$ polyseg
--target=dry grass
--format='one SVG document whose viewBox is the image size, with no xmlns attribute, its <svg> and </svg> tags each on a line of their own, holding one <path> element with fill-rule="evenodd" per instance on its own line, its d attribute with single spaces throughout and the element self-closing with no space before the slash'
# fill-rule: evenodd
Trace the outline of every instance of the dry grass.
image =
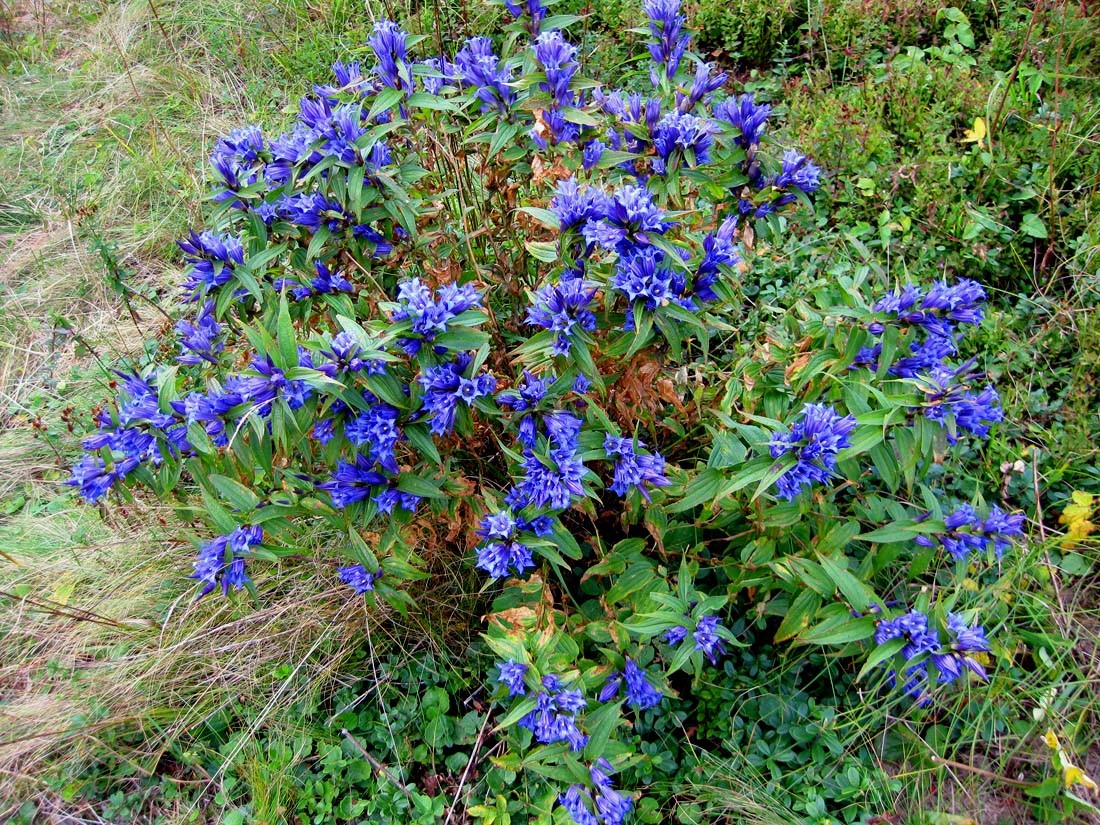
<svg viewBox="0 0 1100 825">
<path fill-rule="evenodd" d="M 194 603 L 195 588 L 183 586 L 193 548 L 164 529 L 147 529 L 165 514 L 134 504 L 128 524 L 105 525 L 87 508 L 17 518 L 0 527 L 0 545 L 10 549 L 0 579 L 3 607 L 0 624 L 0 799 L 17 800 L 48 792 L 58 776 L 78 777 L 113 750 L 141 775 L 154 775 L 194 728 L 217 713 L 248 708 L 249 726 L 240 746 L 284 708 L 332 684 L 363 639 L 363 604 L 336 580 L 334 568 L 319 561 L 297 562 L 284 569 L 255 570 L 263 603 L 213 598 Z M 219 776 L 209 776 L 210 787 L 217 790 Z"/>
</svg>

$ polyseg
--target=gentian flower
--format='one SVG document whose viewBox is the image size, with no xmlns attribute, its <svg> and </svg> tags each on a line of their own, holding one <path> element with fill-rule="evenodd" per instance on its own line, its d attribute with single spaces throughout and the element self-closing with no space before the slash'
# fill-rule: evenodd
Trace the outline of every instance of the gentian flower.
<svg viewBox="0 0 1100 825">
<path fill-rule="evenodd" d="M 215 365 L 219 362 L 217 357 L 224 349 L 224 344 L 220 339 L 222 328 L 214 316 L 214 301 L 206 301 L 194 322 L 183 319 L 177 322 L 175 329 L 178 335 L 182 352 L 177 358 L 180 363 L 196 365 L 205 361 Z"/>
<path fill-rule="evenodd" d="M 508 688 L 510 697 L 526 695 L 527 688 L 524 682 L 524 676 L 529 669 L 528 665 L 510 660 L 505 663 L 498 663 L 499 674 L 498 682 Z"/>
<path fill-rule="evenodd" d="M 338 575 L 341 581 L 348 585 L 354 592 L 361 595 L 374 590 L 375 579 L 380 575 L 382 571 L 377 571 L 373 573 L 367 571 L 362 565 L 357 564 L 338 568 Z"/>
<path fill-rule="evenodd" d="M 796 464 L 781 475 L 776 482 L 780 496 L 792 501 L 804 488 L 811 487 L 813 483 L 824 483 L 831 477 L 839 451 L 849 446 L 849 436 L 857 425 L 855 417 L 850 415 L 841 417 L 829 406 L 822 404 L 806 404 L 789 433 L 776 433 L 770 445 L 771 456 L 777 459 L 791 452 L 797 459 Z"/>
<path fill-rule="evenodd" d="M 454 65 L 458 79 L 466 86 L 475 88 L 477 98 L 482 101 L 482 110 L 487 111 L 491 108 L 495 108 L 502 114 L 507 114 L 516 100 L 516 91 L 508 85 L 512 82 L 512 68 L 501 65 L 500 60 L 493 51 L 491 40 L 483 36 L 469 38 L 464 46 L 455 56 Z"/>
<path fill-rule="evenodd" d="M 192 230 L 188 239 L 176 243 L 185 254 L 185 260 L 189 266 L 184 286 L 186 302 L 193 302 L 213 290 L 230 282 L 234 276 L 234 268 L 244 264 L 244 250 L 239 238 L 228 234 L 217 234 L 207 231 L 197 234 Z"/>
<path fill-rule="evenodd" d="M 549 674 L 543 677 L 543 689 L 536 694 L 536 707 L 519 721 L 519 725 L 533 731 L 536 740 L 543 744 L 551 744 L 557 742 L 566 742 L 573 752 L 581 751 L 587 743 L 589 737 L 581 733 L 576 723 L 576 715 L 588 705 L 580 691 L 563 689 L 559 677 L 553 674 Z"/>
<path fill-rule="evenodd" d="M 496 379 L 486 372 L 469 378 L 463 375 L 473 359 L 468 354 L 460 353 L 455 361 L 427 369 L 418 381 L 425 389 L 423 409 L 430 423 L 431 432 L 435 435 L 445 435 L 453 430 L 459 402 L 469 407 L 478 398 L 490 395 L 496 387 Z"/>
<path fill-rule="evenodd" d="M 259 526 L 237 527 L 230 535 L 219 536 L 202 545 L 194 565 L 194 572 L 190 577 L 206 584 L 196 599 L 201 598 L 220 586 L 224 595 L 228 594 L 230 588 L 241 590 L 250 580 L 245 571 L 245 557 L 253 547 L 262 543 L 263 531 Z"/>
<path fill-rule="evenodd" d="M 712 664 L 716 664 L 718 655 L 725 655 L 725 649 L 722 640 L 717 631 L 720 626 L 718 618 L 713 616 L 701 616 L 697 623 L 696 630 L 692 633 L 695 641 L 695 650 L 702 650 Z"/>
<path fill-rule="evenodd" d="M 675 76 L 691 36 L 681 31 L 686 18 L 680 13 L 680 0 L 645 0 L 644 11 L 650 19 L 650 30 L 657 42 L 649 45 L 649 51 L 654 62 L 659 66 L 664 66 L 666 78 L 671 79 Z M 658 85 L 654 76 L 654 86 Z"/>
<path fill-rule="evenodd" d="M 386 476 L 374 469 L 374 462 L 366 456 L 357 453 L 354 464 L 339 460 L 337 468 L 331 480 L 317 484 L 318 488 L 329 493 L 335 507 L 342 509 L 356 502 L 365 500 L 373 494 L 373 488 L 387 483 Z"/>
<path fill-rule="evenodd" d="M 375 71 L 384 85 L 391 88 L 404 90 L 406 97 L 411 96 L 414 86 L 407 64 L 407 33 L 395 22 L 388 20 L 381 20 L 376 23 L 367 42 L 378 58 L 378 65 Z"/>
</svg>

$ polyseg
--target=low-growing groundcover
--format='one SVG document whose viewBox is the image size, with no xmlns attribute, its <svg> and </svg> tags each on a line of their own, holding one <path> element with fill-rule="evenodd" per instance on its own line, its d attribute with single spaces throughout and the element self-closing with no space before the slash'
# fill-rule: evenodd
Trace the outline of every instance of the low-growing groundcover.
<svg viewBox="0 0 1100 825">
<path fill-rule="evenodd" d="M 71 483 L 94 502 L 137 480 L 174 503 L 196 530 L 196 596 L 265 599 L 302 553 L 301 534 L 321 535 L 336 576 L 365 599 L 367 615 L 412 607 L 447 569 L 458 601 L 473 607 L 463 649 L 448 652 L 461 674 L 428 687 L 434 666 L 419 657 L 411 670 L 366 656 L 363 673 L 404 687 L 361 711 L 363 688 L 316 709 L 343 738 L 261 743 L 270 764 L 309 764 L 301 816 L 392 821 L 550 816 L 561 822 L 706 821 L 747 812 L 788 812 L 793 819 L 862 821 L 901 814 L 905 781 L 887 777 L 923 746 L 926 757 L 969 761 L 974 731 L 1006 724 L 982 711 L 986 700 L 1023 679 L 1014 634 L 1044 628 L 1040 599 L 1025 596 L 1043 545 L 1023 541 L 1023 516 L 985 484 L 980 444 L 1002 417 L 997 394 L 965 350 L 984 313 L 985 289 L 965 278 L 886 281 L 870 270 L 817 281 L 788 308 L 748 301 L 758 255 L 802 232 L 798 205 L 819 186 L 821 171 L 800 152 L 768 143 L 769 107 L 719 91 L 726 78 L 688 53 L 677 7 L 649 5 L 649 64 L 603 88 L 582 79 L 573 49 L 541 7 L 516 8 L 518 22 L 502 45 L 477 37 L 446 58 L 389 22 L 374 27 L 369 64 L 338 64 L 334 83 L 303 100 L 296 128 L 274 140 L 249 127 L 219 142 L 211 223 L 180 244 L 191 263 L 171 362 L 123 366 L 118 404 L 101 412 Z M 1088 783 L 1054 747 L 1064 778 L 1030 789 L 1036 808 L 1055 818 Z M 376 760 L 424 768 L 403 776 Z M 237 799 L 227 782 L 219 803 Z"/>
</svg>

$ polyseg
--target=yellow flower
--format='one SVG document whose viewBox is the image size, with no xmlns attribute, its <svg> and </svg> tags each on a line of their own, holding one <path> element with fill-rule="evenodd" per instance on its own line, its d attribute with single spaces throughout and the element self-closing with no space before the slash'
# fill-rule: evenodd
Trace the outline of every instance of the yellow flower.
<svg viewBox="0 0 1100 825">
<path fill-rule="evenodd" d="M 1096 525 L 1090 520 L 1095 506 L 1095 497 L 1087 492 L 1075 491 L 1071 494 L 1072 501 L 1064 509 L 1058 523 L 1068 526 L 1068 530 L 1061 542 L 1061 547 L 1070 548 L 1075 546 L 1096 529 Z"/>
</svg>

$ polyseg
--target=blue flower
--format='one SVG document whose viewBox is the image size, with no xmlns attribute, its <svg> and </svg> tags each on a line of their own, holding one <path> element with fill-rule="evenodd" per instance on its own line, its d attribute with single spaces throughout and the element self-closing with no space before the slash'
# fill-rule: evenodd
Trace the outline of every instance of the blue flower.
<svg viewBox="0 0 1100 825">
<path fill-rule="evenodd" d="M 475 88 L 477 98 L 482 101 L 483 112 L 494 108 L 504 115 L 516 101 L 516 91 L 508 85 L 512 82 L 512 68 L 502 65 L 492 49 L 492 42 L 488 37 L 478 36 L 469 39 L 464 46 L 455 56 L 454 67 L 458 77 L 464 85 Z"/>
<path fill-rule="evenodd" d="M 214 193 L 214 200 L 218 202 L 233 200 L 235 209 L 243 207 L 243 203 L 235 198 L 238 191 L 257 182 L 263 177 L 266 155 L 263 135 L 258 127 L 250 125 L 234 131 L 218 141 L 210 158 L 210 162 L 220 186 Z"/>
<path fill-rule="evenodd" d="M 355 447 L 368 447 L 369 456 L 388 472 L 396 474 L 399 470 L 394 455 L 394 448 L 401 435 L 397 426 L 398 410 L 389 405 L 377 402 L 368 410 L 360 413 L 345 424 L 345 435 Z"/>
<path fill-rule="evenodd" d="M 850 415 L 841 417 L 829 406 L 822 404 L 806 404 L 789 433 L 776 433 L 770 445 L 771 456 L 777 459 L 791 452 L 797 459 L 796 464 L 777 479 L 777 486 L 780 497 L 792 500 L 805 488 L 811 487 L 813 483 L 824 483 L 831 477 L 839 451 L 849 446 L 849 436 L 857 425 L 855 417 Z"/>
<path fill-rule="evenodd" d="M 668 114 L 658 123 L 653 142 L 662 163 L 662 168 L 658 168 L 658 172 L 664 172 L 664 168 L 670 161 L 675 152 L 684 158 L 692 168 L 698 165 L 706 164 L 709 160 L 709 152 L 713 143 L 714 127 L 710 121 L 681 111 L 673 111 Z"/>
<path fill-rule="evenodd" d="M 678 646 L 686 637 L 688 632 L 685 626 L 677 626 L 667 630 L 664 635 L 667 642 L 670 646 Z"/>
<path fill-rule="evenodd" d="M 991 385 L 976 394 L 970 391 L 971 382 L 979 380 L 982 374 L 973 370 L 973 359 L 960 366 L 953 368 L 938 366 L 919 378 L 925 395 L 924 416 L 944 427 L 948 427 L 948 415 L 952 418 L 957 429 L 966 431 L 981 438 L 989 437 L 990 426 L 1003 420 L 1003 414 L 998 393 Z M 958 439 L 957 433 L 948 432 L 948 442 L 955 443 Z"/>
<path fill-rule="evenodd" d="M 285 371 L 275 365 L 270 355 L 257 355 L 252 360 L 251 367 L 255 374 L 247 374 L 227 377 L 227 387 L 237 394 L 243 402 L 257 405 L 260 415 L 269 415 L 271 411 L 271 403 L 278 397 L 283 397 L 291 409 L 300 409 L 312 392 L 312 388 L 301 379 L 288 380 Z"/>
<path fill-rule="evenodd" d="M 140 465 L 140 460 L 134 457 L 127 457 L 114 462 L 109 465 L 102 458 L 92 455 L 86 455 L 70 469 L 71 477 L 64 484 L 76 487 L 83 498 L 90 503 L 94 503 L 104 496 L 115 482 L 124 480 L 126 476 Z"/>
<path fill-rule="evenodd" d="M 703 241 L 703 257 L 696 272 L 692 290 L 695 296 L 704 301 L 713 301 L 718 299 L 718 295 L 712 288 L 718 281 L 722 267 L 735 267 L 741 263 L 742 259 L 736 244 L 733 240 L 733 235 L 737 225 L 737 216 L 732 215 L 725 218 L 715 232 L 706 236 Z"/>
<path fill-rule="evenodd" d="M 666 77 L 671 80 L 675 76 L 690 39 L 689 35 L 681 33 L 685 18 L 680 12 L 680 0 L 645 0 L 644 11 L 650 19 L 650 30 L 657 42 L 649 45 L 650 55 L 656 64 L 664 66 Z"/>
<path fill-rule="evenodd" d="M 559 797 L 559 803 L 569 814 L 575 825 L 602 825 L 588 807 L 592 802 L 590 794 L 579 785 L 574 784 L 570 786 L 566 793 Z"/>
<path fill-rule="evenodd" d="M 950 638 L 947 644 L 948 652 L 933 654 L 932 661 L 940 674 L 940 683 L 949 682 L 961 676 L 963 667 L 969 669 L 983 680 L 987 680 L 988 676 L 982 664 L 969 654 L 991 651 L 991 645 L 986 637 L 984 626 L 978 625 L 969 628 L 961 615 L 948 612 L 947 617 L 947 630 Z"/>
<path fill-rule="evenodd" d="M 674 271 L 665 262 L 666 254 L 655 246 L 631 247 L 620 256 L 610 283 L 613 288 L 625 295 L 632 306 L 637 301 L 641 301 L 647 310 L 653 310 L 668 303 L 676 297 L 673 288 Z"/>
<path fill-rule="evenodd" d="M 536 694 L 536 707 L 519 721 L 519 725 L 532 731 L 537 741 L 543 744 L 551 744 L 557 742 L 566 742 L 572 751 L 576 752 L 583 749 L 589 737 L 581 733 L 576 723 L 576 715 L 588 705 L 580 691 L 562 689 L 560 678 L 553 674 L 547 674 L 543 679 L 543 689 Z"/>
<path fill-rule="evenodd" d="M 550 96 L 556 108 L 574 104 L 574 97 L 569 91 L 569 85 L 579 66 L 575 59 L 577 47 L 565 41 L 560 31 L 554 30 L 541 33 L 536 39 L 532 47 L 536 61 L 540 64 L 546 77 L 545 81 L 540 82 L 539 88 Z"/>
<path fill-rule="evenodd" d="M 659 453 L 649 454 L 639 454 L 637 450 L 646 448 L 643 441 L 615 436 L 609 433 L 605 437 L 604 448 L 609 457 L 619 457 L 614 470 L 614 477 L 610 489 L 620 496 L 625 496 L 631 488 L 637 488 L 649 502 L 650 498 L 645 485 L 660 487 L 671 484 L 665 475 L 665 460 Z"/>
<path fill-rule="evenodd" d="M 752 94 L 743 94 L 735 100 L 727 100 L 716 105 L 714 109 L 715 117 L 728 123 L 741 132 L 736 141 L 746 150 L 757 145 L 761 140 L 771 109 L 769 105 L 756 103 Z"/>
<path fill-rule="evenodd" d="M 722 640 L 717 631 L 720 626 L 718 618 L 713 616 L 701 616 L 697 622 L 696 629 L 693 633 L 695 644 L 694 649 L 703 651 L 712 664 L 716 664 L 718 656 L 726 653 Z"/>
<path fill-rule="evenodd" d="M 988 518 L 983 521 L 970 504 L 963 504 L 945 518 L 946 532 L 932 537 L 919 535 L 913 540 L 921 546 L 934 547 L 937 540 L 956 560 L 965 561 L 971 552 L 983 552 L 992 548 L 998 560 L 1012 544 L 1012 537 L 1022 535 L 1022 528 L 1025 518 L 1023 514 L 1007 514 L 995 505 L 990 510 Z"/>
<path fill-rule="evenodd" d="M 201 598 L 220 586 L 224 595 L 228 594 L 230 588 L 241 590 L 249 580 L 245 571 L 245 557 L 253 546 L 262 544 L 263 532 L 259 526 L 237 527 L 230 535 L 219 536 L 200 546 L 198 557 L 194 564 L 194 572 L 190 577 L 206 584 L 196 598 Z"/>
<path fill-rule="evenodd" d="M 582 276 L 568 270 L 562 274 L 558 284 L 545 284 L 534 294 L 532 306 L 527 309 L 527 324 L 551 330 L 558 334 L 551 351 L 556 355 L 569 356 L 572 346 L 572 337 L 577 330 L 595 331 L 596 327 L 596 317 L 592 311 L 597 290 L 596 284 L 585 280 Z"/>
<path fill-rule="evenodd" d="M 453 63 L 445 57 L 425 59 L 420 65 L 426 68 L 429 73 L 422 74 L 421 81 L 426 92 L 438 96 L 442 91 L 444 86 L 456 82 L 458 78 L 457 69 Z"/>
<path fill-rule="evenodd" d="M 382 574 L 380 570 L 373 573 L 367 571 L 362 565 L 357 564 L 338 568 L 338 575 L 341 581 L 348 585 L 354 592 L 361 595 L 374 590 L 374 583 L 377 577 Z"/>
<path fill-rule="evenodd" d="M 587 187 L 582 190 L 575 178 L 571 177 L 558 182 L 555 193 L 550 202 L 551 207 L 559 221 L 561 231 L 565 232 L 576 226 L 581 226 L 590 220 L 606 217 L 610 205 L 606 194 L 595 188 Z"/>
<path fill-rule="evenodd" d="M 516 511 L 530 506 L 560 510 L 567 509 L 575 499 L 585 496 L 583 479 L 587 471 L 579 454 L 578 436 L 582 423 L 580 419 L 568 411 L 558 411 L 546 417 L 544 422 L 548 436 L 548 454 L 543 455 L 537 454 L 530 448 L 524 450 L 522 466 L 525 473 L 519 485 L 513 488 L 506 497 L 506 502 Z"/>
<path fill-rule="evenodd" d="M 649 191 L 643 187 L 628 185 L 614 193 L 613 198 L 607 209 L 606 219 L 610 225 L 621 230 L 620 241 L 643 246 L 649 244 L 648 233 L 662 234 L 674 224 L 665 220 L 665 212 L 655 204 Z"/>
<path fill-rule="evenodd" d="M 687 96 L 677 92 L 677 106 L 678 110 L 685 113 L 690 111 L 701 101 L 713 92 L 722 87 L 729 75 L 723 72 L 712 75 L 714 68 L 713 64 L 702 62 L 697 64 L 695 76 Z"/>
<path fill-rule="evenodd" d="M 585 144 L 582 157 L 582 164 L 585 171 L 591 171 L 598 165 L 603 154 L 608 148 L 600 139 L 592 139 Z"/>
<path fill-rule="evenodd" d="M 627 690 L 627 701 L 640 711 L 656 706 L 660 701 L 663 694 L 655 689 L 646 677 L 645 672 L 631 659 L 627 657 L 623 673 L 613 672 L 608 679 L 608 683 L 599 697 L 600 701 L 606 701 L 618 694 L 620 679 L 625 679 Z"/>
<path fill-rule="evenodd" d="M 317 484 L 318 488 L 329 493 L 335 507 L 343 509 L 356 502 L 365 500 L 373 494 L 374 487 L 388 483 L 386 476 L 374 469 L 374 462 L 366 456 L 357 453 L 354 464 L 339 460 L 337 468 L 331 480 Z"/>
<path fill-rule="evenodd" d="M 489 540 L 480 545 L 476 551 L 477 559 L 476 566 L 485 571 L 493 578 L 501 578 L 507 576 L 510 570 L 514 570 L 516 575 L 522 575 L 534 566 L 531 549 L 516 537 L 518 531 L 531 526 L 522 519 L 517 520 L 510 511 L 505 510 L 485 515 L 482 519 L 480 528 L 476 531 L 479 536 Z"/>
<path fill-rule="evenodd" d="M 389 478 L 387 487 L 373 496 L 371 500 L 375 503 L 380 513 L 385 514 L 391 514 L 395 507 L 399 506 L 408 513 L 415 513 L 421 500 L 420 496 L 398 490 L 394 485 L 397 480 Z"/>
<path fill-rule="evenodd" d="M 176 358 L 179 362 L 191 365 L 199 364 L 205 361 L 216 365 L 218 361 L 217 355 L 224 350 L 224 345 L 220 338 L 222 328 L 214 316 L 214 301 L 207 301 L 193 323 L 185 319 L 178 321 L 175 328 L 179 337 L 182 353 Z"/>
<path fill-rule="evenodd" d="M 436 435 L 445 435 L 453 430 L 459 402 L 469 406 L 478 398 L 490 395 L 496 387 L 496 379 L 486 372 L 469 378 L 463 375 L 473 359 L 468 354 L 460 353 L 455 361 L 428 368 L 418 381 L 425 389 L 423 409 L 429 421 L 431 432 Z"/>
<path fill-rule="evenodd" d="M 396 22 L 388 20 L 381 20 L 376 23 L 367 43 L 375 53 L 379 61 L 376 72 L 385 86 L 403 90 L 408 97 L 413 91 L 413 82 L 407 65 L 407 35 Z"/>
<path fill-rule="evenodd" d="M 821 170 L 804 155 L 792 148 L 784 153 L 781 170 L 772 184 L 776 189 L 783 189 L 793 186 L 807 193 L 815 191 L 818 187 Z"/>
<path fill-rule="evenodd" d="M 420 336 L 429 343 L 434 341 L 438 335 L 447 331 L 449 323 L 466 310 L 482 307 L 481 296 L 475 288 L 469 285 L 447 284 L 434 292 L 418 278 L 412 278 L 399 284 L 397 296 L 399 307 L 392 315 L 393 321 L 411 320 L 413 333 Z M 412 355 L 419 350 L 419 342 L 415 339 L 402 339 L 401 344 Z"/>
<path fill-rule="evenodd" d="M 590 767 L 590 776 L 597 792 L 596 801 L 596 809 L 604 825 L 620 825 L 633 807 L 633 802 L 632 798 L 615 790 L 610 778 L 614 770 L 606 758 L 601 757 Z"/>
<path fill-rule="evenodd" d="M 505 663 L 498 663 L 499 674 L 498 682 L 508 688 L 510 697 L 526 695 L 527 689 L 523 678 L 530 667 L 523 663 L 518 663 L 511 659 Z"/>
<path fill-rule="evenodd" d="M 185 254 L 185 260 L 189 266 L 184 284 L 185 300 L 192 303 L 216 288 L 225 285 L 233 279 L 235 267 L 244 265 L 244 251 L 240 238 L 225 234 L 218 235 L 208 231 L 197 234 L 191 230 L 188 239 L 176 243 Z"/>
<path fill-rule="evenodd" d="M 891 640 L 900 638 L 907 640 L 901 651 L 904 659 L 908 660 L 925 653 L 931 653 L 939 648 L 939 637 L 934 628 L 930 629 L 927 615 L 915 610 L 892 620 L 879 620 L 874 637 L 876 644 L 881 645 Z"/>
<path fill-rule="evenodd" d="M 541 0 L 525 0 L 523 7 L 512 0 L 505 0 L 505 6 L 515 19 L 521 18 L 525 11 L 529 17 L 526 25 L 532 36 L 538 33 L 542 22 L 545 18 L 548 10 Z"/>
</svg>

